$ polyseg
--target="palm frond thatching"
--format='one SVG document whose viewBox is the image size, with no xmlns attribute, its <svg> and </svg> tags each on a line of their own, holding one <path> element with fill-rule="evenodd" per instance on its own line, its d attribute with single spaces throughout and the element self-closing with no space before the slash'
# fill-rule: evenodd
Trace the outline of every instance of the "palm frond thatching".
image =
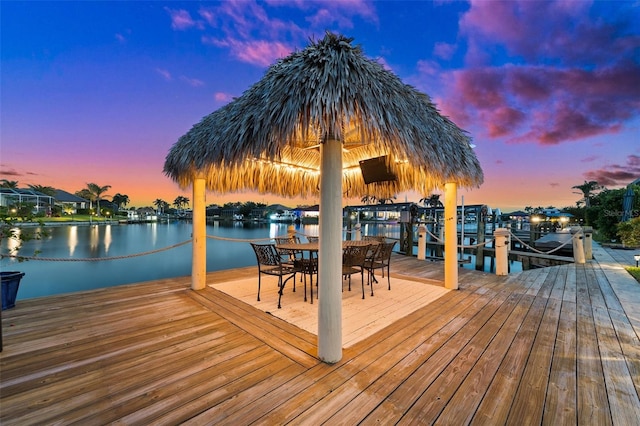
<svg viewBox="0 0 640 426">
<path fill-rule="evenodd" d="M 318 192 L 320 154 L 314 147 L 331 137 L 341 141 L 345 149 L 343 156 L 343 190 L 355 197 L 373 192 L 371 185 L 379 185 L 376 195 L 389 196 L 411 188 L 425 194 L 447 182 L 454 182 L 463 187 L 479 186 L 484 181 L 481 167 L 470 145 L 470 137 L 447 118 L 440 114 L 427 95 L 406 84 L 376 61 L 366 58 L 360 47 L 351 45 L 352 39 L 328 33 L 323 40 L 311 43 L 307 48 L 280 60 L 268 69 L 264 77 L 238 98 L 204 118 L 177 141 L 165 159 L 164 173 L 184 187 L 190 185 L 195 175 L 205 175 L 208 189 L 221 193 L 250 189 L 285 196 L 311 196 Z M 397 177 L 395 181 L 366 185 L 359 170 L 358 160 L 388 155 L 389 166 Z"/>
</svg>

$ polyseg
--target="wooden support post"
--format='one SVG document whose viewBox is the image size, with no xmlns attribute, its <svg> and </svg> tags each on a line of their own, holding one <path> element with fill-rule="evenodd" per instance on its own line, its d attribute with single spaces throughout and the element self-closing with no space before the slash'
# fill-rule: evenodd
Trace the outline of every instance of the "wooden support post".
<svg viewBox="0 0 640 426">
<path fill-rule="evenodd" d="M 203 176 L 199 175 L 194 178 L 193 185 L 192 236 L 192 281 L 191 288 L 194 290 L 203 290 L 206 286 L 206 211 L 205 188 L 205 180 Z"/>
<path fill-rule="evenodd" d="M 588 261 L 593 259 L 592 243 L 592 239 L 593 229 L 591 226 L 583 226 L 584 240 L 583 239 L 584 248 L 585 260 Z"/>
<path fill-rule="evenodd" d="M 495 241 L 494 245 L 495 251 L 495 267 L 496 275 L 503 276 L 508 275 L 508 261 L 509 239 L 509 230 L 505 228 L 497 228 L 494 232 Z"/>
<path fill-rule="evenodd" d="M 457 183 L 445 183 L 445 202 L 444 223 L 445 251 L 444 255 L 445 265 L 445 288 L 452 289 L 458 289 L 458 274 L 457 231 Z"/>
<path fill-rule="evenodd" d="M 486 227 L 486 214 L 483 212 L 486 206 L 482 206 L 481 210 L 476 212 L 477 222 L 477 239 L 476 243 L 478 244 L 476 251 L 476 262 L 475 269 L 480 271 L 484 271 L 484 247 Z"/>
<path fill-rule="evenodd" d="M 337 363 L 342 357 L 342 279 L 341 275 L 342 267 L 342 144 L 331 136 L 321 146 L 319 232 L 319 261 L 318 282 L 320 294 L 318 308 L 318 358 L 327 363 Z"/>
<path fill-rule="evenodd" d="M 426 237 L 427 235 L 426 230 L 426 226 L 422 224 L 418 226 L 418 247 L 417 258 L 420 260 L 425 260 L 426 256 Z"/>
<path fill-rule="evenodd" d="M 574 262 L 577 264 L 585 264 L 585 255 L 583 241 L 583 235 L 579 226 L 575 226 L 577 227 L 572 227 L 570 231 L 572 236 L 573 248 L 573 252 Z"/>
</svg>

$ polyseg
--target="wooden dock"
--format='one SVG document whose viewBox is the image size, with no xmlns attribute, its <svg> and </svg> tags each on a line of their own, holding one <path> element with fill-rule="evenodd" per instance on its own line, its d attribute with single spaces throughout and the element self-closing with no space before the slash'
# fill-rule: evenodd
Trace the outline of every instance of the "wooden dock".
<svg viewBox="0 0 640 426">
<path fill-rule="evenodd" d="M 1 425 L 60 424 L 277 424 L 407 424 L 640 425 L 640 285 L 621 267 L 619 257 L 600 247 L 594 247 L 595 260 L 583 265 L 565 265 L 526 271 L 505 277 L 460 269 L 460 290 L 450 292 L 348 348 L 339 364 L 327 365 L 316 359 L 316 336 L 212 288 L 197 292 L 189 290 L 189 278 L 172 279 L 17 302 L 16 308 L 3 312 L 4 350 L 0 355 L 0 421 Z M 442 279 L 442 264 L 394 254 L 391 271 L 426 279 Z M 254 276 L 257 268 L 245 268 L 208 274 L 209 283 Z"/>
</svg>

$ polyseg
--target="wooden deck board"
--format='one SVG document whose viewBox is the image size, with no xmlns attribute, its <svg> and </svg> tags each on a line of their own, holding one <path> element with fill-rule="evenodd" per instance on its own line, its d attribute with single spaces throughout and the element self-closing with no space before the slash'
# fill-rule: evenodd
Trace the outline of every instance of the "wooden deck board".
<svg viewBox="0 0 640 426">
<path fill-rule="evenodd" d="M 640 290 L 611 266 L 611 255 L 603 268 L 596 260 L 583 265 L 568 265 L 532 270 L 503 277 L 460 269 L 460 290 L 448 293 L 344 350 L 342 361 L 330 366 L 316 359 L 316 336 L 211 288 L 197 292 L 189 291 L 190 277 L 178 278 L 23 301 L 2 315 L 4 350 L 0 355 L 0 423 L 4 424 L 234 424 L 369 424 L 379 422 L 458 424 L 561 424 L 636 425 L 640 416 L 640 341 L 637 331 L 637 318 L 628 317 L 637 311 L 627 300 Z M 442 264 L 394 254 L 391 272 L 430 282 L 443 279 Z M 256 275 L 255 267 L 208 273 L 208 283 L 235 280 Z M 351 321 L 366 321 L 362 316 L 354 316 Z M 388 291 L 380 285 L 375 291 Z"/>
</svg>

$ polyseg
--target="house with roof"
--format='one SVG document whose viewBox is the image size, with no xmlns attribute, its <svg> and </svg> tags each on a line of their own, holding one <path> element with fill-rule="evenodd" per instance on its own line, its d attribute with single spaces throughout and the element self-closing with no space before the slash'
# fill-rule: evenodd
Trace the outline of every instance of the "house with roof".
<svg viewBox="0 0 640 426">
<path fill-rule="evenodd" d="M 41 192 L 30 189 L 6 188 L 0 188 L 0 206 L 8 208 L 16 207 L 22 205 L 29 204 L 33 205 L 33 212 L 36 214 L 44 212 L 50 213 L 51 208 L 54 204 L 54 197 L 48 195 Z"/>
<path fill-rule="evenodd" d="M 90 201 L 80 197 L 63 190 L 57 189 L 54 195 L 55 200 L 55 204 L 61 207 L 62 211 L 67 214 L 76 214 L 79 209 L 85 209 L 89 208 Z"/>
</svg>

